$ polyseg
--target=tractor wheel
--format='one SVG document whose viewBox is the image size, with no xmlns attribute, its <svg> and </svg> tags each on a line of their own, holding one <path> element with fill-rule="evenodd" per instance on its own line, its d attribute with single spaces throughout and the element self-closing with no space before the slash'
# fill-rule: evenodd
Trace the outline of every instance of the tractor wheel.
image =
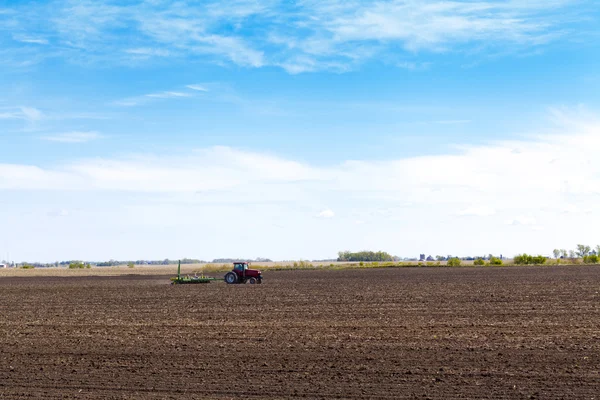
<svg viewBox="0 0 600 400">
<path fill-rule="evenodd" d="M 256 284 L 257 282 L 257 280 L 256 279 L 252 277 L 252 278 L 249 279 L 249 283 L 252 284 Z"/>
<path fill-rule="evenodd" d="M 225 282 L 229 284 L 233 284 L 237 283 L 238 279 L 236 274 L 232 272 L 230 272 L 225 275 Z"/>
</svg>

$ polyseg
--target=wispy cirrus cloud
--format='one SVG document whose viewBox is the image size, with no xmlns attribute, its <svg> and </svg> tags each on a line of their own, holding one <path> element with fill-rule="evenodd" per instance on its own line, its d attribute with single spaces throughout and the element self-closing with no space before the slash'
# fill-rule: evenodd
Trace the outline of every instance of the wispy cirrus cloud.
<svg viewBox="0 0 600 400">
<path fill-rule="evenodd" d="M 568 32 L 578 23 L 585 20 L 587 11 L 599 8 L 592 0 L 506 1 L 385 0 L 373 2 L 330 0 L 306 0 L 290 4 L 276 0 L 238 0 L 229 2 L 209 1 L 200 3 L 143 1 L 131 3 L 117 3 L 106 1 L 66 1 L 14 7 L 13 13 L 1 16 L 9 22 L 16 41 L 48 45 L 51 56 L 90 62 L 130 63 L 139 60 L 177 58 L 249 67 L 278 66 L 292 73 L 323 70 L 345 71 L 376 57 L 389 59 L 398 58 L 394 63 L 400 68 L 412 70 L 428 68 L 428 61 L 403 61 L 403 55 L 436 52 L 475 52 L 489 49 L 510 51 L 541 46 L 556 40 L 568 40 Z"/>
<path fill-rule="evenodd" d="M 169 57 L 173 53 L 165 49 L 157 48 L 145 48 L 133 48 L 124 50 L 125 53 L 137 56 L 149 58 L 152 57 Z"/>
<path fill-rule="evenodd" d="M 190 97 L 191 95 L 190 93 L 171 91 L 164 91 L 166 92 L 162 92 L 146 94 L 145 97 L 154 98 L 159 98 L 164 99 L 171 98 Z"/>
<path fill-rule="evenodd" d="M 10 107 L 0 108 L 0 119 L 12 119 L 23 120 L 27 121 L 32 122 L 38 121 L 44 117 L 44 115 L 39 109 L 32 107 L 20 106 L 22 107 Z"/>
<path fill-rule="evenodd" d="M 325 21 L 322 26 L 335 37 L 337 42 L 341 43 L 358 40 L 397 41 L 410 50 L 428 49 L 443 50 L 447 45 L 476 41 L 522 42 L 534 39 L 547 40 L 547 31 L 555 20 L 548 17 L 548 10 L 564 7 L 568 2 L 550 2 L 520 6 L 513 2 L 473 1 L 475 2 L 426 1 L 418 2 L 402 1 L 384 1 L 372 3 L 347 3 L 335 1 L 315 2 L 314 7 Z"/>
<path fill-rule="evenodd" d="M 205 86 L 196 84 L 191 84 L 186 86 L 188 88 L 196 91 L 207 92 L 209 91 Z"/>
<path fill-rule="evenodd" d="M 48 39 L 36 37 L 28 36 L 17 35 L 13 36 L 14 41 L 15 40 L 23 43 L 36 44 L 45 45 L 49 44 L 49 43 Z"/>
<path fill-rule="evenodd" d="M 55 142 L 68 143 L 85 143 L 104 137 L 97 132 L 93 131 L 73 131 L 75 132 L 70 132 L 50 135 L 41 137 L 43 140 Z"/>
<path fill-rule="evenodd" d="M 162 91 L 164 92 L 149 93 L 144 95 L 117 100 L 113 104 L 120 106 L 131 107 L 145 104 L 153 100 L 164 99 L 173 99 L 193 97 L 193 94 L 189 92 L 175 91 Z"/>
<path fill-rule="evenodd" d="M 126 107 L 135 106 L 146 104 L 154 100 L 177 99 L 181 99 L 188 98 L 204 94 L 209 92 L 214 91 L 215 87 L 219 87 L 219 85 L 214 83 L 210 84 L 187 84 L 183 90 L 172 90 L 150 93 L 138 96 L 131 97 L 115 101 L 113 104 Z M 222 87 L 223 91 L 227 89 Z M 212 90 L 208 88 L 212 86 Z"/>
<path fill-rule="evenodd" d="M 405 61 L 401 61 L 396 64 L 397 67 L 404 69 L 413 71 L 422 70 L 426 70 L 430 68 L 432 64 L 431 62 L 419 62 Z"/>
</svg>

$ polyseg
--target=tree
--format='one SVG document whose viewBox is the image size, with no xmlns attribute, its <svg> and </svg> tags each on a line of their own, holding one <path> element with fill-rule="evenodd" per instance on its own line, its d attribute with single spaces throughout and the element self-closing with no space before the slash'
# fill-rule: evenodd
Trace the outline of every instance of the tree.
<svg viewBox="0 0 600 400">
<path fill-rule="evenodd" d="M 581 244 L 577 244 L 577 249 L 576 253 L 579 258 L 582 258 L 586 256 L 590 253 L 591 249 L 591 247 L 586 245 Z"/>
<path fill-rule="evenodd" d="M 503 265 L 503 263 L 502 259 L 495 257 L 491 257 L 489 261 L 490 266 L 491 265 L 495 265 L 498 266 Z"/>
<path fill-rule="evenodd" d="M 89 263 L 85 263 L 81 261 L 74 261 L 69 264 L 69 269 L 76 269 L 91 268 L 91 266 Z"/>
<path fill-rule="evenodd" d="M 450 258 L 447 262 L 447 265 L 452 267 L 456 267 L 461 265 L 461 261 L 459 258 L 455 257 L 454 258 Z"/>
<path fill-rule="evenodd" d="M 479 259 L 474 260 L 473 264 L 478 266 L 482 266 L 486 264 L 485 263 L 483 259 L 481 258 L 477 258 Z"/>
<path fill-rule="evenodd" d="M 558 259 L 560 257 L 561 251 L 558 249 L 554 249 L 553 252 L 554 258 Z"/>
<path fill-rule="evenodd" d="M 544 264 L 546 261 L 546 257 L 540 256 L 542 255 L 535 256 L 529 255 L 525 253 L 518 255 L 516 255 L 513 259 L 514 264 L 521 265 L 540 264 Z"/>
<path fill-rule="evenodd" d="M 561 256 L 564 258 L 567 258 L 568 254 L 567 250 L 565 249 L 561 249 L 560 252 L 561 252 Z"/>
</svg>

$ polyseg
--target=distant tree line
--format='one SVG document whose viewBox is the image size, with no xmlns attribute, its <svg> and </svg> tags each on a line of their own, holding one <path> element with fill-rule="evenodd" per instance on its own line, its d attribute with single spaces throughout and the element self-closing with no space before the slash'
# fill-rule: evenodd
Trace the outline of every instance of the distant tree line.
<svg viewBox="0 0 600 400">
<path fill-rule="evenodd" d="M 141 265 L 168 265 L 177 263 L 180 260 L 172 260 L 168 259 L 160 260 L 138 260 L 134 261 L 128 260 L 125 261 L 112 259 L 108 261 L 99 261 L 101 262 L 75 260 L 59 261 L 51 263 L 29 262 L 24 261 L 19 263 L 6 263 L 18 267 L 23 267 L 25 264 L 31 268 L 66 267 L 73 269 L 74 268 L 81 268 L 78 266 L 83 264 L 87 269 L 87 265 L 94 266 L 103 267 Z M 206 261 L 196 259 L 185 258 L 181 259 L 181 264 L 193 264 L 206 263 Z"/>
<path fill-rule="evenodd" d="M 51 263 L 28 262 L 12 263 L 5 262 L 9 266 L 33 268 L 64 267 L 71 268 L 89 268 L 88 266 L 106 267 L 121 266 L 127 266 L 131 267 L 143 265 L 168 265 L 177 264 L 180 260 L 182 264 L 204 264 L 209 262 L 199 259 L 185 258 L 173 260 L 168 259 L 156 260 L 119 260 L 111 259 L 107 261 L 89 261 L 73 260 L 59 261 Z M 268 258 L 259 258 L 253 259 L 223 258 L 215 259 L 210 263 L 229 263 L 246 261 L 249 262 L 273 262 Z"/>
<path fill-rule="evenodd" d="M 104 267 L 126 265 L 162 265 L 166 265 L 175 264 L 181 261 L 182 264 L 194 264 L 205 263 L 207 262 L 199 259 L 182 258 L 181 260 L 174 260 L 169 259 L 159 260 L 135 260 L 137 261 L 129 260 L 124 261 L 110 259 L 109 261 L 97 262 L 91 263 L 100 267 Z"/>
<path fill-rule="evenodd" d="M 547 260 L 547 258 L 543 256 L 539 255 L 535 256 L 524 253 L 520 254 L 513 257 L 513 263 L 519 265 L 535 265 L 544 264 Z"/>
<path fill-rule="evenodd" d="M 491 265 L 499 265 L 496 259 L 501 261 L 504 259 L 503 255 L 495 256 L 491 254 L 482 256 L 470 256 L 460 257 L 449 255 L 445 256 L 439 255 L 434 256 L 421 253 L 418 258 L 406 259 L 403 260 L 414 261 L 425 261 L 429 262 L 438 261 L 449 261 L 454 259 L 458 259 L 462 261 L 476 261 L 480 260 L 487 261 L 494 261 Z"/>
<path fill-rule="evenodd" d="M 81 261 L 77 261 L 75 262 L 71 262 L 69 265 L 69 269 L 76 269 L 91 268 L 91 266 L 89 263 L 79 262 Z"/>
<path fill-rule="evenodd" d="M 261 257 L 254 259 L 231 258 L 222 258 L 214 259 L 213 258 L 212 263 L 224 263 L 245 262 L 272 262 L 272 260 L 267 258 L 259 258 Z"/>
<path fill-rule="evenodd" d="M 486 259 L 482 257 L 478 258 L 473 261 L 473 265 L 480 266 L 488 265 L 495 266 L 499 266 L 503 265 L 503 260 L 500 258 L 489 255 L 491 256 L 487 258 L 487 262 L 486 264 Z"/>
<path fill-rule="evenodd" d="M 597 264 L 600 260 L 600 245 L 596 245 L 593 250 L 591 246 L 582 244 L 577 244 L 575 250 L 558 249 L 554 249 L 553 252 L 554 258 L 558 261 L 562 259 L 567 259 L 571 262 L 578 262 L 580 258 L 585 263 L 593 264 Z"/>
<path fill-rule="evenodd" d="M 338 257 L 337 261 L 346 262 L 361 262 L 359 261 L 368 262 L 391 261 L 394 261 L 394 257 L 387 253 L 382 251 L 375 252 L 371 251 L 349 252 L 351 251 L 342 251 L 338 253 Z"/>
<path fill-rule="evenodd" d="M 321 261 L 358 262 L 420 261 L 437 262 L 445 261 L 449 264 L 460 265 L 460 261 L 473 261 L 475 265 L 502 265 L 504 258 L 501 254 L 498 258 L 490 254 L 486 256 L 474 256 L 462 257 L 437 255 L 434 257 L 430 255 L 420 254 L 418 258 L 401 258 L 382 251 L 361 251 L 357 252 L 345 251 L 339 251 L 337 259 L 319 260 Z M 114 260 L 95 262 L 88 262 L 77 260 L 58 261 L 51 263 L 27 262 L 14 263 L 4 262 L 6 265 L 24 268 L 66 267 L 71 268 L 87 268 L 91 266 L 106 267 L 126 265 L 130 267 L 137 265 L 165 265 L 176 264 L 179 260 L 167 259 L 158 260 L 140 260 L 132 261 Z M 600 245 L 593 247 L 577 243 L 575 250 L 554 249 L 552 253 L 557 262 L 565 259 L 572 263 L 584 262 L 590 264 L 596 264 L 600 262 Z M 547 262 L 547 258 L 540 255 L 531 255 L 525 253 L 516 255 L 513 259 L 513 264 L 543 264 Z M 254 259 L 232 258 L 214 258 L 211 263 L 253 262 L 273 262 L 270 258 L 258 258 Z M 182 264 L 199 264 L 208 262 L 199 259 L 184 258 L 180 260 Z"/>
</svg>

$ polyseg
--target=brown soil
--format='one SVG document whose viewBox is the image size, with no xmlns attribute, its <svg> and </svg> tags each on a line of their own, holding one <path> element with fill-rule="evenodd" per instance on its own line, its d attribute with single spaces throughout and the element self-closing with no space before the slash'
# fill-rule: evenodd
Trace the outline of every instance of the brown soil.
<svg viewBox="0 0 600 400">
<path fill-rule="evenodd" d="M 600 267 L 570 267 L 442 268 L 410 268 L 371 270 L 292 271 L 266 272 L 264 285 L 169 285 L 168 277 L 153 276 L 0 278 L 0 398 L 157 398 L 350 398 L 487 399 L 599 399 L 600 387 Z"/>
</svg>

